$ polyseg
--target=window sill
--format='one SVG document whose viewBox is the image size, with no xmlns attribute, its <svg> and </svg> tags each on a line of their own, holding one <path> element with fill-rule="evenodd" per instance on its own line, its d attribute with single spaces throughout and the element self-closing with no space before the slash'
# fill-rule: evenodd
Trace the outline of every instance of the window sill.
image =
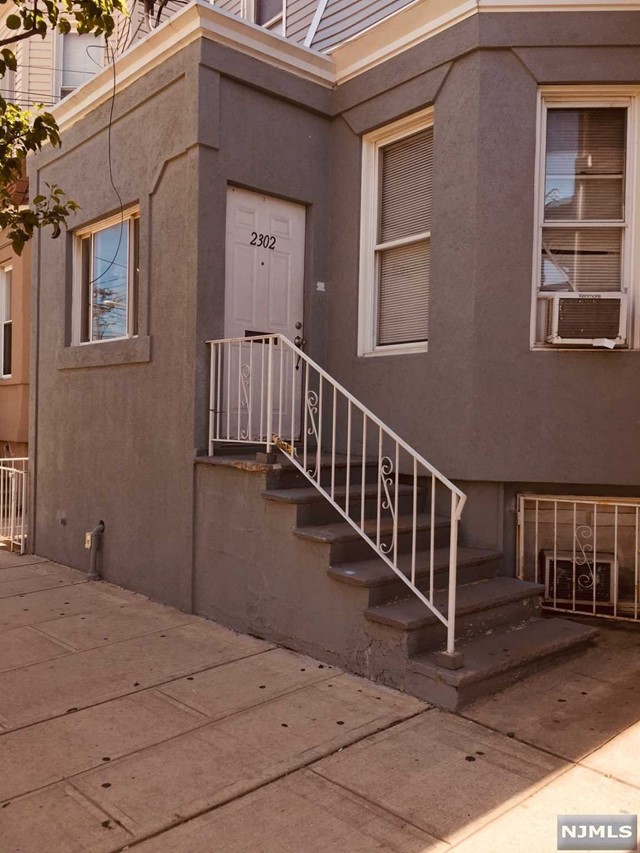
<svg viewBox="0 0 640 853">
<path fill-rule="evenodd" d="M 119 340 L 63 347 L 58 350 L 56 358 L 56 369 L 76 369 L 112 366 L 126 364 L 150 362 L 151 358 L 151 338 L 147 336 Z"/>
<path fill-rule="evenodd" d="M 537 346 L 530 346 L 530 351 L 539 353 L 543 352 L 580 353 L 623 353 L 638 352 L 638 349 L 628 346 L 620 347 L 616 347 L 612 349 L 605 347 L 596 347 L 574 346 L 569 345 Z"/>
<path fill-rule="evenodd" d="M 358 353 L 358 358 L 367 358 L 400 355 L 408 355 L 428 352 L 428 342 L 421 342 L 419 343 L 404 345 L 388 345 L 374 348 L 376 349 L 362 351 Z"/>
</svg>

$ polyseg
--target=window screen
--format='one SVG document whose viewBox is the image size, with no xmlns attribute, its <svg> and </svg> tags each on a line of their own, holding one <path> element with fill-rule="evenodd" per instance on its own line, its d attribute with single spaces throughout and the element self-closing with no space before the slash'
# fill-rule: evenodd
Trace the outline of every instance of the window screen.
<svg viewBox="0 0 640 853">
<path fill-rule="evenodd" d="M 104 41 L 91 34 L 67 33 L 62 38 L 62 67 L 61 96 L 63 97 L 86 82 L 103 67 Z"/>
<path fill-rule="evenodd" d="M 620 291 L 622 284 L 622 250 L 624 226 L 626 138 L 627 109 L 623 108 L 596 108 L 550 109 L 547 114 L 544 201 L 544 225 L 542 231 L 542 255 L 540 289 L 544 291 Z"/>
</svg>

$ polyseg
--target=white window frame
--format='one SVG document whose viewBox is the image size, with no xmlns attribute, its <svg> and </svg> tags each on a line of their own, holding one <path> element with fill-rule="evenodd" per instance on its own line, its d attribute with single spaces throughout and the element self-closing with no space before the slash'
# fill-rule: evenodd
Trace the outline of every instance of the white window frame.
<svg viewBox="0 0 640 853">
<path fill-rule="evenodd" d="M 63 89 L 64 57 L 64 39 L 66 35 L 77 35 L 77 31 L 72 28 L 68 34 L 63 34 L 56 31 L 53 35 L 53 40 L 52 55 L 53 59 L 52 96 L 54 101 L 61 100 L 70 96 L 76 89 L 85 84 L 89 80 L 83 80 L 63 95 L 62 91 Z M 95 74 L 99 73 L 103 69 L 96 63 Z"/>
<path fill-rule="evenodd" d="M 627 108 L 626 186 L 624 199 L 623 246 L 621 261 L 621 293 L 626 295 L 628 302 L 626 310 L 626 346 L 613 349 L 597 348 L 597 352 L 627 352 L 640 349 L 640 240 L 636 233 L 640 225 L 637 214 L 640 210 L 640 176 L 637 147 L 640 143 L 640 86 L 543 86 L 538 91 L 535 190 L 535 221 L 530 332 L 530 349 L 537 352 L 562 351 L 583 351 L 594 352 L 594 346 L 562 345 L 536 341 L 537 315 L 542 258 L 542 232 L 544 225 L 544 203 L 546 168 L 547 115 L 549 108 Z M 611 224 L 619 227 L 621 220 L 615 220 Z"/>
<path fill-rule="evenodd" d="M 115 341 L 137 337 L 135 330 L 136 319 L 134 315 L 133 293 L 134 289 L 134 259 L 135 255 L 132 224 L 133 220 L 141 218 L 139 206 L 126 209 L 122 212 L 96 222 L 91 225 L 74 231 L 72 315 L 72 345 L 87 346 L 106 344 Z M 82 240 L 113 226 L 121 224 L 128 229 L 127 282 L 127 333 L 123 336 L 85 341 L 81 340 L 82 334 L 82 308 L 84 283 L 82 279 L 83 274 L 82 263 Z M 92 295 L 88 294 L 88 305 L 91 306 Z M 89 333 L 91 336 L 91 315 L 89 321 Z"/>
<path fill-rule="evenodd" d="M 256 0 L 242 0 L 241 9 L 241 16 L 264 29 L 272 31 L 280 24 L 282 24 L 282 33 L 276 33 L 284 36 L 286 33 L 287 3 L 283 0 L 282 5 L 282 10 L 270 19 L 262 24 L 258 24 L 257 19 L 257 4 Z"/>
<path fill-rule="evenodd" d="M 3 373 L 4 351 L 4 335 L 5 323 L 10 321 L 13 326 L 14 321 L 13 314 L 13 310 L 11 310 L 10 317 L 8 321 L 5 316 L 6 292 L 6 274 L 14 272 L 11 264 L 0 266 L 0 380 L 12 379 L 12 373 L 7 374 Z M 11 296 L 13 301 L 14 289 L 14 285 L 12 280 Z M 13 372 L 13 352 L 11 358 L 11 366 Z M 12 327 L 12 341 L 13 343 L 14 337 Z"/>
<path fill-rule="evenodd" d="M 431 238 L 431 232 L 420 233 L 381 244 L 377 242 L 379 208 L 380 170 L 380 151 L 384 147 L 434 126 L 434 107 L 428 107 L 363 136 L 362 147 L 361 209 L 358 340 L 358 357 L 384 356 L 428 351 L 428 341 L 381 345 L 377 344 L 378 315 L 377 280 L 377 253 L 383 249 L 409 244 Z"/>
</svg>

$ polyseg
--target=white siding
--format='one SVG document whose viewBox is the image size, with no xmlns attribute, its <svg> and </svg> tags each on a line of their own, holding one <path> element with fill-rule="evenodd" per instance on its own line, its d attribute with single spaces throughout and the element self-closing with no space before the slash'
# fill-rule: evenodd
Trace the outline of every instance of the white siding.
<svg viewBox="0 0 640 853">
<path fill-rule="evenodd" d="M 123 37 L 118 44 L 118 52 L 121 52 L 133 43 L 145 37 L 153 28 L 147 25 L 144 19 L 144 15 L 142 3 L 137 3 L 133 14 L 130 27 L 126 21 L 123 27 L 126 37 L 126 43 Z M 169 0 L 166 5 L 162 8 L 159 23 L 163 23 L 183 8 L 184 8 L 184 2 L 175 2 L 175 0 Z M 154 23 L 158 15 L 158 4 L 156 3 L 154 9 L 154 14 L 150 16 L 150 20 Z"/>
<path fill-rule="evenodd" d="M 14 50 L 18 65 L 15 78 L 16 101 L 21 106 L 29 106 L 21 99 L 28 95 L 29 77 L 27 64 L 28 60 L 28 52 L 29 46 L 28 41 L 15 45 Z"/>
<path fill-rule="evenodd" d="M 28 73 L 22 75 L 22 84 L 16 88 L 22 90 L 26 89 L 31 100 L 36 101 L 40 99 L 46 104 L 51 104 L 54 98 L 53 83 L 54 74 L 53 47 L 53 34 L 49 31 L 45 38 L 34 37 L 28 40 Z"/>
<path fill-rule="evenodd" d="M 239 16 L 241 15 L 241 0 L 214 0 L 214 5 L 215 5 L 226 11 Z"/>
<path fill-rule="evenodd" d="M 315 49 L 326 50 L 344 41 L 380 21 L 394 12 L 410 4 L 413 0 L 329 0 L 312 45 Z"/>
<path fill-rule="evenodd" d="M 304 41 L 318 5 L 319 0 L 290 0 L 287 4 L 287 37 L 296 42 L 301 43 Z"/>
</svg>

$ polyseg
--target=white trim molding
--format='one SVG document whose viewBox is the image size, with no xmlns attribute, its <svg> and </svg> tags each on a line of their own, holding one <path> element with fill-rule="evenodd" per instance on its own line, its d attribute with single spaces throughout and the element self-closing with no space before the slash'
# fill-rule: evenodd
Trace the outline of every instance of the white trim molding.
<svg viewBox="0 0 640 853">
<path fill-rule="evenodd" d="M 587 12 L 640 11 L 640 0 L 538 0 L 534 2 L 518 2 L 514 0 L 424 0 L 415 0 L 378 22 L 327 51 L 335 61 L 335 84 L 340 84 L 361 74 L 479 13 Z"/>
<path fill-rule="evenodd" d="M 90 346 L 137 337 L 137 321 L 134 289 L 135 285 L 135 251 L 132 239 L 137 229 L 132 223 L 140 218 L 140 205 L 133 205 L 112 216 L 106 217 L 73 232 L 73 264 L 72 325 L 72 346 Z M 93 300 L 93 256 L 96 246 L 92 239 L 89 245 L 90 253 L 89 280 L 85 280 L 85 271 L 83 267 L 82 246 L 83 240 L 114 226 L 121 226 L 121 236 L 126 228 L 127 235 L 126 284 L 126 333 L 115 337 L 94 338 L 92 330 Z M 117 261 L 113 259 L 101 258 L 108 263 L 107 269 Z M 87 321 L 87 337 L 83 337 L 83 324 Z M 104 272 L 94 280 L 102 277 Z"/>
<path fill-rule="evenodd" d="M 378 244 L 378 221 L 380 189 L 380 150 L 385 146 L 433 126 L 434 120 L 434 108 L 428 107 L 363 136 L 362 143 L 361 203 L 358 328 L 357 356 L 384 356 L 428 351 L 428 341 L 410 343 L 378 345 L 378 253 L 386 248 L 407 244 L 430 238 L 430 233 L 413 235 L 393 241 L 393 244 Z"/>
<path fill-rule="evenodd" d="M 311 47 L 316 34 L 328 4 L 328 0 L 318 0 L 318 4 L 303 44 L 307 47 Z"/>
<path fill-rule="evenodd" d="M 154 68 L 199 38 L 206 38 L 229 47 L 326 88 L 331 88 L 363 73 L 449 28 L 479 13 L 505 12 L 514 13 L 575 11 L 640 11 L 640 0 L 538 0 L 534 2 L 516 2 L 509 0 L 415 0 L 325 53 L 313 49 L 309 46 L 326 8 L 326 0 L 320 0 L 303 45 L 297 44 L 274 32 L 252 23 L 253 1 L 245 0 L 243 11 L 247 19 L 225 11 L 205 0 L 194 0 L 116 59 L 116 92 L 121 91 Z M 110 98 L 113 91 L 113 69 L 109 66 L 69 96 L 53 111 L 60 128 L 65 130 L 93 109 Z"/>
<path fill-rule="evenodd" d="M 116 59 L 116 93 L 121 91 L 199 38 L 205 38 L 238 50 L 244 54 L 327 88 L 334 86 L 334 63 L 328 56 L 296 44 L 277 34 L 214 6 L 205 0 L 193 0 L 190 4 Z M 52 110 L 61 131 L 66 130 L 113 95 L 113 69 L 110 65 L 69 96 Z"/>
</svg>

